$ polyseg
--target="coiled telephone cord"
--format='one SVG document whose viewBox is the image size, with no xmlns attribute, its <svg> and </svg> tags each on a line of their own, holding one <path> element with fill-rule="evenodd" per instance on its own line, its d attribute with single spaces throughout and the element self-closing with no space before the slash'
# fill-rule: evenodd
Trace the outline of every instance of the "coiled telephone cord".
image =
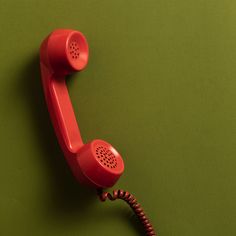
<svg viewBox="0 0 236 236">
<path fill-rule="evenodd" d="M 136 198 L 131 194 L 127 191 L 121 190 L 113 190 L 113 194 L 107 192 L 103 192 L 103 190 L 102 189 L 98 189 L 97 192 L 99 197 L 102 202 L 106 201 L 106 199 L 113 201 L 117 199 L 120 199 L 125 201 L 132 209 L 135 214 L 138 218 L 142 224 L 145 230 L 146 234 L 146 236 L 157 236 L 153 227 L 146 215 L 140 204 L 138 203 Z"/>
</svg>

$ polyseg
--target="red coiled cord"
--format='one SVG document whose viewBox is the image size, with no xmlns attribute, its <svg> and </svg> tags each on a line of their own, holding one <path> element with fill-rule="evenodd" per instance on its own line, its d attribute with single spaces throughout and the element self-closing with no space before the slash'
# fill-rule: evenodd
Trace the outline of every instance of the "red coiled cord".
<svg viewBox="0 0 236 236">
<path fill-rule="evenodd" d="M 104 202 L 107 199 L 113 201 L 117 199 L 121 199 L 128 203 L 143 225 L 147 236 L 157 236 L 152 225 L 149 221 L 144 211 L 139 203 L 137 203 L 137 200 L 133 195 L 126 191 L 122 190 L 113 190 L 113 196 L 111 193 L 105 192 L 104 193 L 102 189 L 98 189 L 98 193 L 100 200 Z"/>
</svg>

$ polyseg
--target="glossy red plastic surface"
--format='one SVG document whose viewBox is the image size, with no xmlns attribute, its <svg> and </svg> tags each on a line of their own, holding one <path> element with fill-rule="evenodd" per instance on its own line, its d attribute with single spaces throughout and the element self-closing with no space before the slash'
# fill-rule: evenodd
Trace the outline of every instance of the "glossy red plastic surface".
<svg viewBox="0 0 236 236">
<path fill-rule="evenodd" d="M 124 171 L 124 165 L 121 155 L 108 143 L 101 140 L 94 140 L 90 143 L 84 144 L 82 140 L 80 132 L 69 96 L 65 81 L 65 76 L 74 72 L 84 69 L 88 61 L 89 51 L 87 41 L 81 32 L 73 30 L 64 29 L 60 29 L 52 32 L 42 43 L 40 49 L 40 63 L 43 87 L 46 100 L 51 119 L 60 145 L 68 163 L 74 175 L 78 181 L 89 186 L 105 188 L 113 186 Z"/>
</svg>

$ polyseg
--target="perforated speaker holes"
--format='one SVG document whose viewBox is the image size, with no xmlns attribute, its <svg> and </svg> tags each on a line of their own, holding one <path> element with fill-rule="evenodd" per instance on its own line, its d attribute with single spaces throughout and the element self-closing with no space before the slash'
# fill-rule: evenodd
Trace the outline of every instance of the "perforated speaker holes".
<svg viewBox="0 0 236 236">
<path fill-rule="evenodd" d="M 69 46 L 69 52 L 73 60 L 74 58 L 75 60 L 78 59 L 80 52 L 80 50 L 77 42 L 73 41 L 72 41 Z"/>
<path fill-rule="evenodd" d="M 107 166 L 109 168 L 113 169 L 117 167 L 117 161 L 115 155 L 110 150 L 103 146 L 98 146 L 96 149 L 96 156 L 99 160 L 99 162 L 105 166 Z"/>
</svg>

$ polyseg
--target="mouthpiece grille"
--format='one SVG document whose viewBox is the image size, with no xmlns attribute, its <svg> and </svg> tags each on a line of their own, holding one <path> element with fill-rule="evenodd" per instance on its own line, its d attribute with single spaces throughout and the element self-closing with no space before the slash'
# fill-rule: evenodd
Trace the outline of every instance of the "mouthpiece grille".
<svg viewBox="0 0 236 236">
<path fill-rule="evenodd" d="M 98 159 L 100 163 L 109 168 L 113 169 L 117 167 L 117 160 L 115 156 L 112 151 L 104 146 L 100 145 L 98 146 L 97 146 L 95 150 L 96 150 L 96 156 Z"/>
</svg>

